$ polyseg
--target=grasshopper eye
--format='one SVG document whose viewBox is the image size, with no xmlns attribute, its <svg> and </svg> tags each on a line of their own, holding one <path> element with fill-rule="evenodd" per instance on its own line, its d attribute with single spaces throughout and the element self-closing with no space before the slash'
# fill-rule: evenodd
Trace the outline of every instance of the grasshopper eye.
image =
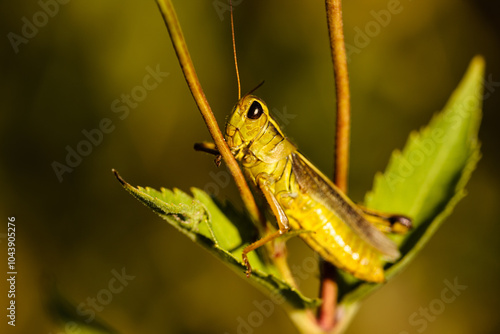
<svg viewBox="0 0 500 334">
<path fill-rule="evenodd" d="M 264 113 L 262 105 L 257 101 L 254 101 L 251 105 L 247 113 L 247 118 L 254 120 L 258 119 Z"/>
</svg>

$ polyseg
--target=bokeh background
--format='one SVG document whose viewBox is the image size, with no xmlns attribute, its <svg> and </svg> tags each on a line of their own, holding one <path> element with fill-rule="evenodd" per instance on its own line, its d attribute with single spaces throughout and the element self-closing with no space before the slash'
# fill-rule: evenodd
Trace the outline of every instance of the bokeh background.
<svg viewBox="0 0 500 334">
<path fill-rule="evenodd" d="M 77 333 L 50 313 L 55 300 L 72 310 L 94 298 L 108 286 L 115 270 L 135 277 L 95 315 L 120 333 L 238 333 L 239 319 L 246 319 L 266 296 L 183 236 L 126 193 L 111 174 L 114 167 L 133 185 L 188 189 L 193 186 L 211 190 L 219 197 L 241 205 L 233 183 L 212 177 L 219 172 L 208 155 L 192 151 L 193 143 L 210 138 L 186 85 L 155 1 L 68 1 L 15 51 L 7 34 L 22 35 L 24 20 L 43 19 L 41 4 L 55 1 L 0 1 L 2 43 L 0 91 L 1 211 L 4 217 L 0 229 L 1 268 L 6 268 L 6 217 L 17 217 L 17 327 L 8 327 L 2 314 L 1 333 Z M 371 187 L 374 173 L 384 169 L 393 149 L 402 148 L 410 131 L 425 125 L 436 111 L 442 108 L 475 54 L 485 55 L 490 94 L 484 101 L 484 117 L 480 132 L 483 157 L 467 188 L 470 192 L 412 265 L 403 273 L 367 300 L 347 333 L 415 333 L 424 327 L 412 325 L 410 316 L 439 298 L 447 280 L 456 280 L 468 288 L 425 326 L 424 333 L 499 333 L 500 230 L 499 121 L 500 89 L 500 6 L 493 0 L 400 0 L 397 12 L 360 44 L 358 33 L 377 20 L 372 15 L 399 2 L 394 0 L 357 0 L 344 3 L 346 43 L 357 48 L 350 58 L 353 117 L 350 182 L 350 195 L 359 202 Z M 286 132 L 321 170 L 331 175 L 334 131 L 334 88 L 323 2 L 235 1 L 235 28 L 243 92 L 266 80 L 258 92 L 272 109 L 292 116 L 280 120 Z M 174 1 L 200 79 L 221 127 L 236 100 L 237 90 L 232 57 L 229 12 L 219 7 L 224 1 Z M 113 129 L 75 168 L 58 179 L 52 165 L 55 161 L 65 164 L 67 146 L 75 149 L 84 138 L 83 130 L 97 129 L 103 119 L 110 119 Z M 169 74 L 126 115 L 112 111 L 112 102 L 142 85 L 150 67 Z M 295 332 L 284 312 L 277 308 L 253 333 Z M 300 240 L 290 240 L 291 262 L 311 254 Z M 313 274 L 302 286 L 310 296 L 316 295 L 317 281 Z M 7 281 L 0 279 L 2 308 L 5 314 Z"/>
</svg>

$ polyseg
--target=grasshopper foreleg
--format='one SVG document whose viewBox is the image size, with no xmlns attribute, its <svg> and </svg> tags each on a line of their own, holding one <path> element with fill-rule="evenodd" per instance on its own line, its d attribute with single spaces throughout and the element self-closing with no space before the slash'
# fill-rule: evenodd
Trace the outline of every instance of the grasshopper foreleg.
<svg viewBox="0 0 500 334">
<path fill-rule="evenodd" d="M 214 161 L 217 167 L 219 167 L 222 161 L 222 157 L 215 144 L 211 142 L 204 142 L 200 143 L 196 143 L 194 144 L 194 148 L 196 151 L 200 151 L 208 153 L 216 156 L 215 160 Z"/>
</svg>

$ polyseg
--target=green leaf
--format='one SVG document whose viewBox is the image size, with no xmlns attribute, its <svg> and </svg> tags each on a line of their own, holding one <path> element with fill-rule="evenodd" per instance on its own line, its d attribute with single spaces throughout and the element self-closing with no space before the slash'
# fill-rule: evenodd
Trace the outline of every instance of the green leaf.
<svg viewBox="0 0 500 334">
<path fill-rule="evenodd" d="M 429 124 L 418 132 L 412 132 L 402 152 L 397 151 L 393 153 L 385 172 L 376 175 L 372 191 L 368 193 L 365 199 L 365 205 L 370 208 L 382 211 L 405 214 L 413 219 L 413 229 L 405 235 L 393 238 L 400 248 L 402 256 L 396 263 L 386 264 L 386 279 L 390 279 L 406 267 L 428 241 L 456 205 L 466 194 L 465 187 L 480 158 L 480 144 L 477 137 L 481 118 L 482 94 L 483 90 L 484 60 L 478 56 L 473 59 L 465 76 L 442 111 L 434 116 Z M 343 274 L 341 296 L 344 306 L 357 302 L 382 285 L 355 281 Z"/>
<path fill-rule="evenodd" d="M 178 230 L 195 242 L 210 252 L 243 277 L 246 269 L 241 259 L 242 250 L 256 239 L 255 228 L 251 221 L 228 204 L 224 205 L 216 202 L 202 190 L 196 188 L 192 188 L 193 197 L 177 189 L 171 190 L 163 188 L 159 191 L 148 187 L 134 187 L 123 180 L 117 172 L 113 170 L 116 177 L 127 191 Z M 252 252 L 247 255 L 252 266 L 252 274 L 248 280 L 265 292 L 276 298 L 285 300 L 294 308 L 301 309 L 315 307 L 319 304 L 319 300 L 307 298 L 289 284 L 279 277 L 278 270 L 266 260 L 266 256 L 262 256 L 259 252 Z"/>
</svg>

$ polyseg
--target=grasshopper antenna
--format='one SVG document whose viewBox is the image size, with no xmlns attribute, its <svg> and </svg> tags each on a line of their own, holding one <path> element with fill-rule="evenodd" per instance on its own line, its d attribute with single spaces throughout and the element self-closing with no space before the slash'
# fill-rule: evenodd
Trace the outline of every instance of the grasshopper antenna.
<svg viewBox="0 0 500 334">
<path fill-rule="evenodd" d="M 236 50 L 235 39 L 234 25 L 233 10 L 232 0 L 230 0 L 230 4 L 231 24 L 232 39 L 233 49 L 233 53 L 234 57 L 236 74 L 237 78 L 238 88 L 238 100 L 242 99 L 241 98 L 241 89 L 239 73 Z"/>
</svg>

